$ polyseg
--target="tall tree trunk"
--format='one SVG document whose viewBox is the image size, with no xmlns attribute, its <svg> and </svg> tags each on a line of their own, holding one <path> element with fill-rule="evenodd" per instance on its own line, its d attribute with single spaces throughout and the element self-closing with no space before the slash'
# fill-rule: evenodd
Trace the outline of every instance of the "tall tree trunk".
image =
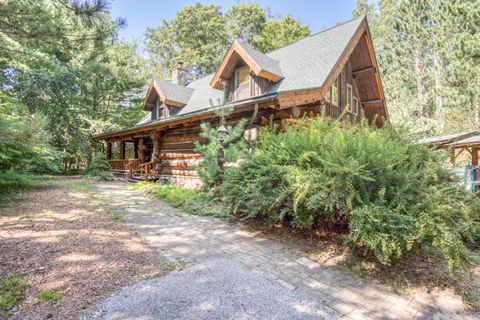
<svg viewBox="0 0 480 320">
<path fill-rule="evenodd" d="M 474 125 L 475 129 L 479 129 L 478 127 L 480 122 L 480 118 L 479 101 L 479 94 L 475 94 L 474 99 L 473 97 L 473 102 L 474 120 Z"/>
<path fill-rule="evenodd" d="M 430 117 L 430 113 L 427 106 L 425 96 L 426 98 L 426 89 L 424 83 L 424 79 L 422 74 L 423 62 L 420 52 L 418 49 L 415 56 L 415 73 L 417 92 L 417 100 L 419 104 L 419 113 L 423 116 Z"/>
<path fill-rule="evenodd" d="M 440 132 L 444 133 L 445 127 L 445 117 L 444 110 L 443 105 L 444 107 L 444 102 L 442 94 L 442 65 L 440 56 L 437 50 L 434 50 L 433 57 L 434 66 L 435 88 L 435 111 L 439 117 L 439 126 Z"/>
</svg>

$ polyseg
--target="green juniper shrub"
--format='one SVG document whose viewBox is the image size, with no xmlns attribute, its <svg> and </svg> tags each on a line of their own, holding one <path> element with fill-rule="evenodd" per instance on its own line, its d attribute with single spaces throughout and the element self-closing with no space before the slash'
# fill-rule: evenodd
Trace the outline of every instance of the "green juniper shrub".
<svg viewBox="0 0 480 320">
<path fill-rule="evenodd" d="M 218 164 L 220 143 L 217 128 L 212 127 L 209 123 L 202 123 L 200 136 L 207 140 L 207 144 L 200 144 L 199 142 L 195 142 L 195 148 L 194 150 L 202 155 L 203 159 L 197 171 L 200 178 L 203 184 L 203 189 L 210 190 L 215 186 L 215 183 L 219 174 L 219 168 Z M 240 158 L 247 150 L 247 146 L 242 138 L 246 120 L 241 119 L 235 126 L 226 126 L 228 133 L 228 135 L 224 143 L 224 153 L 226 162 L 234 162 Z"/>
<path fill-rule="evenodd" d="M 110 171 L 110 167 L 107 159 L 106 156 L 102 154 L 97 154 L 93 159 L 89 166 L 85 172 L 86 177 L 96 178 L 96 179 L 108 181 L 113 179 L 113 176 Z"/>
<path fill-rule="evenodd" d="M 472 238 L 475 232 L 472 232 L 474 211 L 472 205 L 478 201 L 458 188 L 458 182 L 451 173 L 442 167 L 443 160 L 435 153 L 423 146 L 412 144 L 389 126 L 382 129 L 371 128 L 365 123 L 357 126 L 343 125 L 326 122 L 311 123 L 306 129 L 302 124 L 280 133 L 273 127 L 262 129 L 255 153 L 247 158 L 240 168 L 227 170 L 221 190 L 222 197 L 231 213 L 244 218 L 260 218 L 275 222 L 290 220 L 293 225 L 303 228 L 318 227 L 343 228 L 348 234 L 348 243 L 354 250 L 373 255 L 381 264 L 388 265 L 407 251 L 434 252 L 442 254 L 451 272 L 460 269 L 469 258 L 462 241 L 466 237 Z"/>
</svg>

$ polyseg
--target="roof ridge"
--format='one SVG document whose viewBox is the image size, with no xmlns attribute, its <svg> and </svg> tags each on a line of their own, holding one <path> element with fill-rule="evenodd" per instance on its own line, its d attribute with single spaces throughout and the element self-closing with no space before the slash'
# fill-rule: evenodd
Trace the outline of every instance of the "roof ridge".
<svg viewBox="0 0 480 320">
<path fill-rule="evenodd" d="M 169 81 L 161 79 L 158 79 L 154 78 L 153 80 L 157 82 L 157 83 L 161 83 L 174 86 L 186 88 L 191 90 L 195 90 L 191 88 L 184 85 L 173 83 Z"/>
<path fill-rule="evenodd" d="M 310 35 L 304 38 L 298 40 L 294 42 L 290 43 L 278 48 L 272 50 L 266 53 L 263 53 L 266 55 L 274 52 L 289 46 L 292 45 L 293 45 L 305 39 L 313 37 L 330 30 L 337 28 L 346 24 L 354 21 L 359 19 L 363 19 L 367 16 L 364 14 L 346 21 L 334 26 L 328 28 L 317 32 Z"/>
<path fill-rule="evenodd" d="M 237 39 L 233 40 L 236 41 L 241 45 L 243 46 L 244 45 L 248 46 L 249 48 L 263 55 L 268 58 L 273 60 L 279 62 L 279 60 L 271 57 L 267 55 L 270 52 L 266 53 L 262 52 L 251 45 L 245 41 Z"/>
<path fill-rule="evenodd" d="M 251 48 L 263 54 L 269 58 L 278 62 L 280 62 L 279 60 L 269 56 L 267 55 L 269 54 L 289 46 L 297 43 L 307 38 L 310 38 L 322 33 L 341 26 L 359 19 L 363 19 L 367 15 L 363 14 L 359 16 L 346 21 L 339 24 L 323 30 L 317 32 L 306 37 L 286 45 L 272 50 L 268 52 L 264 53 L 256 49 L 250 45 L 246 42 L 238 39 L 234 39 L 235 42 L 235 40 L 242 43 L 242 44 L 246 44 L 250 46 Z M 195 90 L 195 89 L 189 87 L 191 84 L 204 79 L 211 76 L 214 76 L 216 72 L 212 72 L 202 77 L 192 80 L 186 87 Z M 167 81 L 165 80 L 161 80 L 159 78 L 158 81 Z M 154 78 L 154 80 L 157 80 L 157 79 Z"/>
</svg>

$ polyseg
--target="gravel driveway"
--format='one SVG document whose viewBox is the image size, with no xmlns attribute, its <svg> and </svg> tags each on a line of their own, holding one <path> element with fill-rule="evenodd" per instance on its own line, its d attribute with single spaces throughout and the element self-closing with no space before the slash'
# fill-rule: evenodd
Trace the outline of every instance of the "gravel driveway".
<svg viewBox="0 0 480 320">
<path fill-rule="evenodd" d="M 338 319 L 336 312 L 303 297 L 293 291 L 287 289 L 279 284 L 243 267 L 240 263 L 225 259 L 220 259 L 199 264 L 181 271 L 171 273 L 164 277 L 141 282 L 123 289 L 119 291 L 100 303 L 95 311 L 84 319 L 140 319 L 144 320 L 151 319 L 322 319 Z"/>
</svg>

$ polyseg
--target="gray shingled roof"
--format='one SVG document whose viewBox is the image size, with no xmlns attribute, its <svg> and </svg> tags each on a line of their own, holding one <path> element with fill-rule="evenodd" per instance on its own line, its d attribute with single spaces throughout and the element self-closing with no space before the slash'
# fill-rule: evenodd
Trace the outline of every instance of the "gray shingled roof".
<svg viewBox="0 0 480 320">
<path fill-rule="evenodd" d="M 344 51 L 363 20 L 363 16 L 348 22 L 307 37 L 299 41 L 268 53 L 268 56 L 280 62 L 280 67 L 283 73 L 284 79 L 271 88 L 272 91 L 282 92 L 321 87 Z"/>
<path fill-rule="evenodd" d="M 266 71 L 278 76 L 283 77 L 283 75 L 280 66 L 279 61 L 272 58 L 267 55 L 256 50 L 246 43 L 241 41 L 236 41 L 255 62 L 260 68 Z"/>
<path fill-rule="evenodd" d="M 151 121 L 151 114 L 149 113 L 136 123 L 136 126 L 145 124 Z"/>
<path fill-rule="evenodd" d="M 174 84 L 173 83 L 161 80 L 154 80 L 157 85 L 161 91 L 164 95 L 166 99 L 172 101 L 184 104 L 188 103 L 192 95 L 193 89 L 185 86 Z"/>
<path fill-rule="evenodd" d="M 242 47 L 259 65 L 263 69 L 283 77 L 280 81 L 273 85 L 264 95 L 283 92 L 309 89 L 321 87 L 351 40 L 365 17 L 363 16 L 307 37 L 297 42 L 264 54 L 244 43 L 238 42 Z M 175 117 L 203 111 L 210 108 L 214 105 L 218 105 L 218 100 L 223 98 L 223 91 L 211 88 L 210 82 L 215 74 L 211 74 L 203 78 L 194 81 L 185 87 L 157 80 L 158 85 L 169 100 L 187 103 Z M 136 125 L 145 124 L 145 118 Z"/>
</svg>

